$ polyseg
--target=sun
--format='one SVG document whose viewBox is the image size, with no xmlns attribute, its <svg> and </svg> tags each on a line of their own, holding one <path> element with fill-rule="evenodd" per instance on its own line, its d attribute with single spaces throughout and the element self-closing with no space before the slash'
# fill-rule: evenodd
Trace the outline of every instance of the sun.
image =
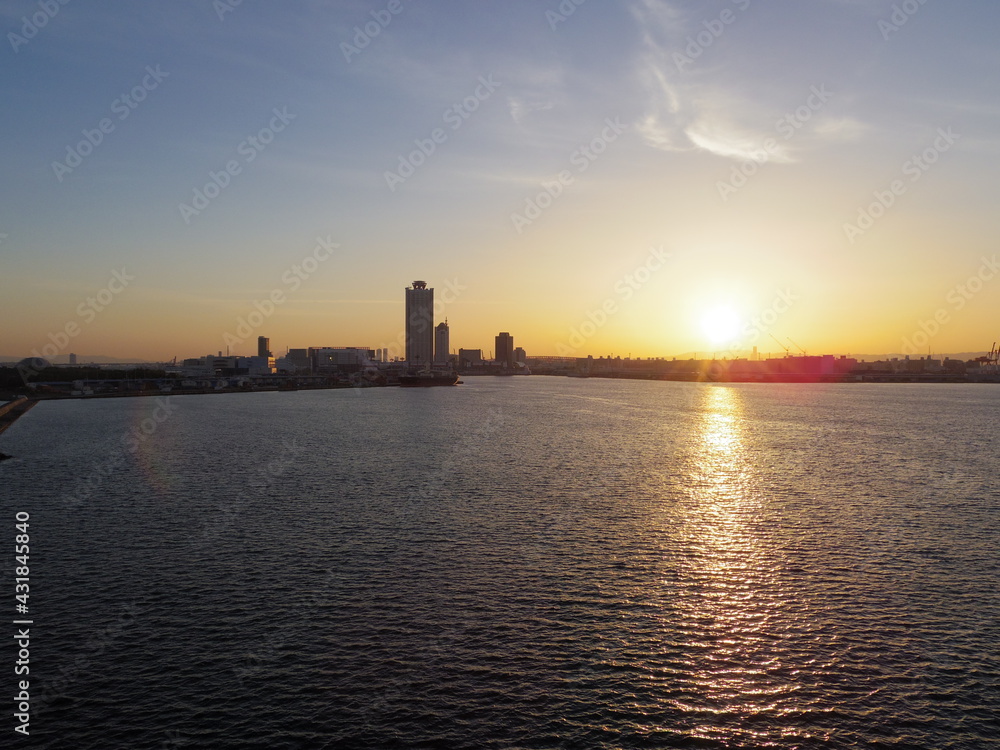
<svg viewBox="0 0 1000 750">
<path fill-rule="evenodd" d="M 706 311 L 701 318 L 701 325 L 702 331 L 710 343 L 714 346 L 734 343 L 741 331 L 742 323 L 740 316 L 732 307 L 724 306 L 719 306 Z"/>
</svg>

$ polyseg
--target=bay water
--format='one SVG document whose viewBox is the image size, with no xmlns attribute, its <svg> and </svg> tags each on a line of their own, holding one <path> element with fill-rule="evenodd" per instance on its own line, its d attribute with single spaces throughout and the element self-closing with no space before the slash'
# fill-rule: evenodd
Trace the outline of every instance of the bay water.
<svg viewBox="0 0 1000 750">
<path fill-rule="evenodd" d="M 997 435 L 1000 388 L 985 384 L 700 384 L 536 377 L 469 377 L 458 388 L 385 388 L 43 402 L 0 438 L 2 504 L 10 541 L 6 568 L 12 591 L 15 513 L 30 514 L 30 613 L 10 617 L 31 619 L 30 737 L 20 737 L 8 702 L 5 733 L 30 748 L 991 748 L 1000 747 L 1000 466 Z M 15 677 L 7 666 L 4 697 L 16 696 Z"/>
</svg>

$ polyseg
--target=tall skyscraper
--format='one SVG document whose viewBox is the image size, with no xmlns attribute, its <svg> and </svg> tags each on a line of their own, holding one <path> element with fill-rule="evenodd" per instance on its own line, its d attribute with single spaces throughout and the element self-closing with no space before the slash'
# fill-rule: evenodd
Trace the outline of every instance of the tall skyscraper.
<svg viewBox="0 0 1000 750">
<path fill-rule="evenodd" d="M 417 280 L 405 290 L 405 357 L 408 364 L 420 368 L 429 367 L 433 361 L 434 334 L 433 317 L 433 288 L 428 289 L 426 282 Z"/>
<path fill-rule="evenodd" d="M 435 343 L 434 364 L 446 365 L 449 361 L 450 345 L 450 331 L 447 320 L 435 326 Z"/>
<path fill-rule="evenodd" d="M 514 365 L 514 352 L 513 337 L 507 332 L 501 332 L 495 338 L 495 360 L 497 364 L 508 369 L 512 369 Z"/>
<path fill-rule="evenodd" d="M 258 336 L 258 348 L 257 357 L 272 357 L 269 347 L 269 338 L 262 336 Z"/>
</svg>

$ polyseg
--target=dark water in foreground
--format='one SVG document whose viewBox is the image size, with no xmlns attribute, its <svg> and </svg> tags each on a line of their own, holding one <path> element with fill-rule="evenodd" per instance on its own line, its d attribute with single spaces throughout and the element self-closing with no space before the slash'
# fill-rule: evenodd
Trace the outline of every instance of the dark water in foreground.
<svg viewBox="0 0 1000 750">
<path fill-rule="evenodd" d="M 535 378 L 468 378 L 464 387 L 173 397 L 159 413 L 153 398 L 41 404 L 0 439 L 0 449 L 18 458 L 0 465 L 4 518 L 12 538 L 15 511 L 31 513 L 31 737 L 15 735 L 9 700 L 3 732 L 18 746 L 44 748 L 1000 748 L 1000 464 L 997 439 L 1000 387 L 959 385 L 717 385 Z M 153 432 L 132 452 L 121 452 L 122 438 L 144 425 Z M 3 691 L 13 697 L 9 635 Z"/>
</svg>

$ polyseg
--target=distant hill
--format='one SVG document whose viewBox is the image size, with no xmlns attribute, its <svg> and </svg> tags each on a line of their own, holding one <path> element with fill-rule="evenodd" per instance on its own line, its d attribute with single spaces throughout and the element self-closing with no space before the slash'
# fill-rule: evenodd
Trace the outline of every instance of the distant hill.
<svg viewBox="0 0 1000 750">
<path fill-rule="evenodd" d="M 147 364 L 151 361 L 139 358 L 132 358 L 128 359 L 103 355 L 85 355 L 77 354 L 77 365 L 94 364 Z M 0 365 L 7 364 L 15 364 L 25 358 L 23 356 L 12 356 L 0 355 Z M 62 354 L 47 359 L 53 364 L 69 364 L 69 354 Z"/>
<path fill-rule="evenodd" d="M 989 352 L 983 351 L 978 352 L 970 352 L 948 353 L 931 352 L 931 358 L 937 360 L 948 358 L 957 360 L 966 361 L 975 359 L 982 356 L 986 356 Z M 894 358 L 903 359 L 908 355 L 900 353 L 893 353 L 891 354 L 880 354 L 876 355 L 864 354 L 852 354 L 847 356 L 863 361 L 872 361 L 889 360 Z M 917 353 L 909 355 L 911 359 L 920 359 L 926 357 L 926 353 Z"/>
<path fill-rule="evenodd" d="M 865 354 L 845 353 L 846 357 L 869 362 L 890 360 L 894 358 L 903 359 L 908 355 L 900 353 Z M 965 361 L 971 360 L 989 354 L 985 351 L 973 352 L 945 353 L 932 352 L 930 356 L 934 359 L 950 358 Z M 713 359 L 713 352 L 701 351 L 697 352 L 687 352 L 675 355 L 671 355 L 663 358 L 668 359 L 686 360 L 691 359 Z M 714 352 L 715 359 L 749 358 L 749 352 L 742 352 L 733 353 L 726 351 Z M 783 351 L 773 352 L 759 351 L 760 359 L 783 357 Z M 840 357 L 842 353 L 826 352 L 809 352 L 808 356 L 821 356 L 829 354 Z M 918 353 L 910 355 L 910 359 L 919 359 L 928 355 Z M 800 352 L 791 356 L 802 356 Z M 585 357 L 585 352 L 578 355 Z M 595 355 L 596 360 L 599 355 Z"/>
</svg>

